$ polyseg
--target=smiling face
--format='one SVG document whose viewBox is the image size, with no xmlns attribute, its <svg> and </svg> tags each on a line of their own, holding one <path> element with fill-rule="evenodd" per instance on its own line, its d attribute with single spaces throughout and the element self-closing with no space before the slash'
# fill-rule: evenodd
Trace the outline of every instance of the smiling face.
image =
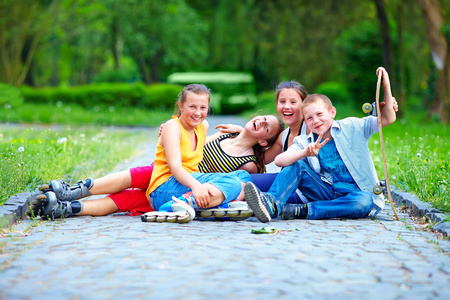
<svg viewBox="0 0 450 300">
<path fill-rule="evenodd" d="M 336 114 L 336 109 L 325 104 L 325 102 L 320 99 L 316 101 L 308 104 L 303 107 L 303 113 L 305 120 L 305 122 L 308 127 L 313 133 L 319 135 L 321 132 L 323 135 L 323 139 L 331 138 L 330 129 Z"/>
<path fill-rule="evenodd" d="M 283 122 L 287 125 L 290 126 L 294 125 L 303 121 L 303 117 L 301 109 L 302 105 L 302 99 L 299 93 L 295 89 L 287 88 L 279 91 L 276 107 L 278 113 Z"/>
<path fill-rule="evenodd" d="M 209 102 L 209 95 L 205 93 L 198 94 L 191 92 L 187 92 L 185 100 L 182 102 L 178 101 L 178 105 L 181 112 L 180 119 L 181 122 L 186 129 L 190 128 L 194 128 L 200 125 L 204 121 L 206 117 L 208 112 Z"/>
<path fill-rule="evenodd" d="M 279 120 L 273 115 L 267 115 L 263 116 L 258 116 L 254 118 L 246 124 L 245 129 L 249 132 L 256 138 L 260 140 L 270 140 L 278 136 L 279 132 L 280 124 Z"/>
</svg>

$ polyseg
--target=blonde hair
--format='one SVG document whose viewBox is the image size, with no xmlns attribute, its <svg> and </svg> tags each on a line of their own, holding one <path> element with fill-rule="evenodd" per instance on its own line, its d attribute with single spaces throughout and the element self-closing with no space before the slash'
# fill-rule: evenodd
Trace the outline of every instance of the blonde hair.
<svg viewBox="0 0 450 300">
<path fill-rule="evenodd" d="M 202 84 L 188 84 L 190 85 L 186 85 L 178 96 L 178 100 L 175 104 L 175 109 L 173 115 L 179 117 L 181 116 L 181 112 L 177 104 L 179 102 L 182 104 L 186 101 L 187 95 L 190 92 L 198 95 L 205 94 L 208 96 L 208 105 L 210 101 L 211 90 L 204 85 Z"/>
<path fill-rule="evenodd" d="M 309 94 L 304 100 L 302 106 L 302 110 L 303 112 L 304 108 L 313 103 L 319 102 L 320 100 L 324 104 L 327 109 L 331 109 L 333 106 L 332 102 L 331 101 L 326 95 L 320 94 Z"/>
</svg>

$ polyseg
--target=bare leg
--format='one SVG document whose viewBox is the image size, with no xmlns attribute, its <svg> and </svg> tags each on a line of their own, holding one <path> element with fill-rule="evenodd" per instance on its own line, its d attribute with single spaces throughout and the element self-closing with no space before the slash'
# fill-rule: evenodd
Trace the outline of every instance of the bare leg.
<svg viewBox="0 0 450 300">
<path fill-rule="evenodd" d="M 83 209 L 80 213 L 79 215 L 82 216 L 88 215 L 93 216 L 102 216 L 114 213 L 119 211 L 119 209 L 115 203 L 111 198 L 107 197 L 104 198 L 91 200 L 87 200 L 83 201 Z"/>
<path fill-rule="evenodd" d="M 210 202 L 208 206 L 208 208 L 217 206 L 221 204 L 225 199 L 225 197 L 221 191 L 216 187 L 212 185 L 211 184 L 211 189 L 215 195 L 215 196 L 212 197 Z M 242 182 L 241 183 L 242 188 L 237 200 L 242 201 L 244 201 L 244 188 L 245 184 L 246 183 Z"/>
<path fill-rule="evenodd" d="M 129 170 L 125 170 L 127 171 L 122 171 L 110 174 L 95 180 L 94 179 L 94 184 L 89 191 L 93 195 L 111 194 L 120 192 L 126 189 L 131 187 L 131 174 Z"/>
</svg>

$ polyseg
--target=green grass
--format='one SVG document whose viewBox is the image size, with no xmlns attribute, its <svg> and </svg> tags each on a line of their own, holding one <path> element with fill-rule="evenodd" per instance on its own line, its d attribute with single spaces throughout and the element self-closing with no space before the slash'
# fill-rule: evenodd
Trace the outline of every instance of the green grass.
<svg viewBox="0 0 450 300">
<path fill-rule="evenodd" d="M 394 185 L 399 189 L 403 191 L 410 192 L 416 195 L 423 201 L 431 203 L 433 207 L 444 212 L 450 213 L 450 191 L 449 187 L 450 175 L 450 127 L 439 124 L 423 124 L 409 122 L 403 119 L 383 129 L 390 183 Z M 374 163 L 380 178 L 384 178 L 383 162 L 380 146 L 379 133 L 371 138 L 369 145 Z"/>
<path fill-rule="evenodd" d="M 0 205 L 15 194 L 27 191 L 32 191 L 39 185 L 53 179 L 72 179 L 72 182 L 89 177 L 97 178 L 111 171 L 120 162 L 136 153 L 136 148 L 145 138 L 142 132 L 126 130 L 110 130 L 99 127 L 72 127 L 68 126 L 57 129 L 39 129 L 10 127 L 3 125 L 0 129 L 0 183 L 2 187 L 0 191 Z"/>
<path fill-rule="evenodd" d="M 34 104 L 26 103 L 16 107 L 0 107 L 0 123 L 22 123 L 45 124 L 67 124 L 76 125 L 91 124 L 104 126 L 105 125 L 128 126 L 140 126 L 157 127 L 162 123 L 171 118 L 172 111 L 152 110 L 147 110 L 139 108 L 127 107 L 121 107 L 92 105 L 91 107 L 84 107 L 77 105 L 64 105 L 60 103 L 55 105 L 45 104 Z"/>
</svg>

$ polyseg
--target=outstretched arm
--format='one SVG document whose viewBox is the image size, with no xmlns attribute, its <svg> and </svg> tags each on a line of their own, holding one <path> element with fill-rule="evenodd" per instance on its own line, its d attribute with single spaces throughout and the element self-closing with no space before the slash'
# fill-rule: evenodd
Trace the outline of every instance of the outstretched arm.
<svg viewBox="0 0 450 300">
<path fill-rule="evenodd" d="M 275 159 L 275 164 L 279 167 L 284 167 L 290 165 L 299 160 L 305 157 L 310 156 L 317 156 L 320 150 L 329 140 L 328 138 L 321 142 L 323 134 L 320 134 L 316 142 L 310 143 L 305 149 L 299 150 L 290 148 L 286 151 L 278 155 Z"/>
<path fill-rule="evenodd" d="M 387 126 L 393 123 L 396 119 L 395 105 L 394 104 L 395 100 L 393 96 L 392 96 L 390 83 L 389 76 L 387 72 L 383 67 L 379 67 L 376 72 L 377 76 L 382 72 L 382 81 L 381 81 L 383 89 L 384 95 L 384 105 L 380 109 L 381 123 L 383 127 Z"/>
</svg>

